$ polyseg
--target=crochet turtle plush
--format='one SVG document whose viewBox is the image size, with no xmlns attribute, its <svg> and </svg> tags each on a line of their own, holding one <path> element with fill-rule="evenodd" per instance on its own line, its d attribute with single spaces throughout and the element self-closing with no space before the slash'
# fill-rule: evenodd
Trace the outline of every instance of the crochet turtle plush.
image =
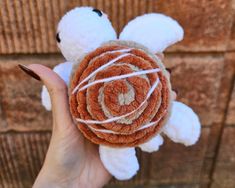
<svg viewBox="0 0 235 188">
<path fill-rule="evenodd" d="M 179 24 L 171 18 L 162 14 L 153 13 L 140 16 L 131 21 L 126 25 L 118 38 L 106 14 L 99 10 L 91 7 L 79 7 L 70 11 L 63 17 L 59 23 L 56 37 L 58 45 L 67 62 L 57 65 L 54 69 L 68 85 L 69 89 L 70 107 L 72 116 L 77 123 L 77 126 L 86 138 L 92 142 L 99 145 L 100 158 L 107 170 L 119 180 L 129 179 L 135 175 L 139 168 L 139 165 L 135 153 L 135 147 L 139 147 L 142 151 L 149 152 L 157 151 L 163 143 L 163 139 L 162 134 L 168 136 L 172 141 L 189 146 L 195 144 L 199 138 L 201 126 L 198 117 L 191 108 L 180 102 L 175 101 L 176 95 L 171 86 L 170 75 L 166 69 L 159 54 L 163 52 L 167 47 L 183 39 L 183 30 Z M 51 104 L 49 94 L 43 85 L 42 94 L 42 103 L 48 111 L 51 109 Z"/>
</svg>

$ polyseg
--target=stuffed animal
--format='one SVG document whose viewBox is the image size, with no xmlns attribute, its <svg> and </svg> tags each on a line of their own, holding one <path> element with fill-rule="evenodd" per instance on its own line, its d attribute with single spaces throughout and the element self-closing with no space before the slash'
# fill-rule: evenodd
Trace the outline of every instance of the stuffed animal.
<svg viewBox="0 0 235 188">
<path fill-rule="evenodd" d="M 86 138 L 92 142 L 99 145 L 99 151 L 101 160 L 108 171 L 116 178 L 120 180 L 124 180 L 129 179 L 137 173 L 139 166 L 135 151 L 135 147 L 139 147 L 142 151 L 149 152 L 157 151 L 163 143 L 163 139 L 162 134 L 168 136 L 172 141 L 189 146 L 195 144 L 199 138 L 201 126 L 198 117 L 191 108 L 180 102 L 175 101 L 176 95 L 171 86 L 170 75 L 158 54 L 162 52 L 171 45 L 183 39 L 183 30 L 179 24 L 171 18 L 162 14 L 153 13 L 140 16 L 131 21 L 125 26 L 118 39 L 116 33 L 111 24 L 106 14 L 100 10 L 89 7 L 78 7 L 65 14 L 59 23 L 56 37 L 58 45 L 62 53 L 68 62 L 57 65 L 54 69 L 68 85 L 69 89 L 69 93 L 71 114 L 77 123 L 77 126 Z M 42 91 L 42 103 L 47 110 L 51 110 L 51 104 L 49 95 L 44 85 Z"/>
</svg>

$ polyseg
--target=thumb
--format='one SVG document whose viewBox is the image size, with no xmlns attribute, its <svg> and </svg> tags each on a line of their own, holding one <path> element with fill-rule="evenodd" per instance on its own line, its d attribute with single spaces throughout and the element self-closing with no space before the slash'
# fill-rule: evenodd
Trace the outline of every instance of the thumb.
<svg viewBox="0 0 235 188">
<path fill-rule="evenodd" d="M 164 58 L 164 54 L 160 52 L 155 54 L 159 59 L 160 57 L 161 62 Z"/>
<path fill-rule="evenodd" d="M 55 124 L 60 127 L 61 126 L 65 127 L 69 125 L 73 122 L 70 114 L 69 107 L 68 96 L 68 92 L 66 84 L 62 78 L 60 78 L 58 74 L 53 71 L 49 68 L 39 64 L 32 64 L 27 67 L 30 69 L 39 76 L 42 81 L 46 87 L 49 93 L 51 99 L 52 107 L 53 119 Z"/>
</svg>

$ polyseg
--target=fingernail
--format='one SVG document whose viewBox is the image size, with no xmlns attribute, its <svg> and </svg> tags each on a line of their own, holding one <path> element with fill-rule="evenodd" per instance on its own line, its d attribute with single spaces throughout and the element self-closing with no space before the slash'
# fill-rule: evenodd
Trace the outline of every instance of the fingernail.
<svg viewBox="0 0 235 188">
<path fill-rule="evenodd" d="M 19 68 L 25 72 L 27 74 L 35 79 L 40 81 L 41 80 L 39 76 L 34 72 L 26 66 L 22 64 L 18 64 Z"/>
<path fill-rule="evenodd" d="M 171 75 L 172 70 L 170 68 L 166 68 L 166 69 Z"/>
<path fill-rule="evenodd" d="M 178 92 L 179 93 L 177 89 L 174 89 L 174 91 L 178 96 Z"/>
</svg>

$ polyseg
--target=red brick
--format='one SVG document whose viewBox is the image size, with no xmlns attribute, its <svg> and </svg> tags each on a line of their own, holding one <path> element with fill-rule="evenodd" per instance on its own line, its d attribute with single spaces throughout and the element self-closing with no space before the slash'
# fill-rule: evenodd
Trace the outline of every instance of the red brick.
<svg viewBox="0 0 235 188">
<path fill-rule="evenodd" d="M 218 155 L 216 162 L 216 166 L 213 177 L 213 181 L 212 188 L 234 188 L 235 184 L 235 127 L 229 127 L 229 126 L 224 128 L 223 134 Z"/>
<path fill-rule="evenodd" d="M 150 180 L 152 184 L 196 184 L 200 182 L 200 177 L 204 158 L 207 146 L 209 133 L 210 133 L 210 128 L 203 128 L 201 137 L 199 142 L 195 145 L 190 147 L 186 147 L 180 144 L 173 143 L 173 142 L 165 138 L 165 142 L 158 152 L 152 154 L 150 167 Z"/>
<path fill-rule="evenodd" d="M 231 96 L 229 103 L 227 116 L 226 119 L 226 124 L 231 125 L 235 125 L 235 82 L 234 80 L 233 88 Z"/>
<path fill-rule="evenodd" d="M 227 111 L 227 106 L 230 98 L 231 92 L 231 90 L 233 86 L 233 82 L 235 71 L 235 53 L 233 52 L 229 52 L 225 53 L 225 61 L 223 71 L 221 72 L 222 76 L 221 81 L 220 88 L 218 92 L 217 102 L 218 104 L 216 108 L 216 115 L 214 118 L 214 122 L 217 123 L 217 124 L 222 122 L 225 118 L 225 114 Z"/>
<path fill-rule="evenodd" d="M 0 188 L 28 188 L 32 187 L 32 185 L 41 167 L 44 160 L 50 137 L 50 133 L 44 133 L 27 133 L 21 134 L 23 133 L 0 134 L 0 167 L 1 171 L 0 176 Z"/>
<path fill-rule="evenodd" d="M 233 22 L 231 30 L 230 39 L 228 45 L 227 50 L 232 51 L 234 51 L 235 49 L 235 19 L 233 19 Z M 233 10 L 233 18 L 235 15 L 235 1 L 233 0 L 231 2 L 231 6 Z"/>
<path fill-rule="evenodd" d="M 7 127 L 5 119 L 5 115 L 4 117 L 1 104 L 0 102 L 0 127 L 2 127 L 6 128 Z M 0 101 L 1 101 L 1 100 L 0 99 Z"/>
<path fill-rule="evenodd" d="M 224 59 L 222 55 L 201 55 L 197 54 L 181 55 L 178 54 L 174 55 L 166 54 L 165 59 L 165 63 L 167 67 L 171 68 L 172 72 L 171 74 L 171 78 L 173 89 L 178 89 L 178 96 L 177 100 L 179 100 L 185 103 L 194 109 L 195 112 L 199 114 L 201 121 L 203 125 L 211 125 L 214 121 L 217 115 L 216 113 L 218 92 L 220 87 L 222 74 L 224 65 Z"/>
<path fill-rule="evenodd" d="M 31 78 L 24 73 L 18 68 L 17 63 L 29 64 L 36 63 L 42 64 L 46 64 L 52 66 L 58 63 L 63 62 L 63 60 L 57 56 L 48 56 L 39 58 L 37 57 L 26 57 L 18 58 L 20 57 L 10 58 L 2 58 L 0 61 L 0 93 L 2 113 L 3 113 L 5 118 L 6 124 L 1 125 L 0 132 L 3 131 L 14 130 L 18 131 L 47 130 L 51 130 L 51 114 L 44 109 L 41 104 L 40 94 L 42 85 L 42 83 L 35 80 Z"/>
<path fill-rule="evenodd" d="M 225 118 L 227 119 L 226 123 L 229 122 L 227 117 L 232 118 L 234 117 L 231 114 L 232 110 L 227 110 L 228 105 L 231 93 L 231 89 L 233 86 L 233 80 L 235 64 L 235 54 L 234 52 L 230 52 L 225 54 L 225 64 L 224 68 L 222 72 L 222 76 L 221 81 L 220 88 L 218 92 L 217 102 L 218 104 L 216 108 L 216 116 L 212 119 L 214 119 L 214 122 L 211 128 L 210 136 L 209 137 L 208 146 L 204 163 L 201 177 L 201 181 L 207 183 L 205 182 L 210 183 L 211 179 L 211 174 L 213 173 L 214 165 L 214 158 L 216 157 L 218 150 L 223 127 Z M 230 115 L 226 115 L 227 111 Z"/>
<path fill-rule="evenodd" d="M 214 163 L 212 162 L 214 162 L 213 158 L 209 158 L 206 156 L 205 155 L 204 159 L 201 172 L 200 177 L 200 186 L 201 184 L 200 188 L 208 188 L 209 183 L 210 185 L 211 177 L 210 177 L 213 167 Z"/>
<path fill-rule="evenodd" d="M 57 24 L 61 16 L 67 11 L 77 6 L 94 6 L 106 12 L 109 16 L 116 29 L 119 33 L 127 22 L 137 16 L 149 12 L 160 12 L 169 15 L 178 20 L 185 30 L 185 38 L 183 42 L 170 49 L 170 51 L 222 51 L 226 50 L 227 44 L 230 34 L 232 23 L 232 19 L 233 15 L 230 0 L 216 0 L 210 1 L 200 0 L 196 1 L 192 0 L 183 0 L 179 1 L 169 0 L 162 1 L 150 0 L 125 0 L 111 1 L 103 0 L 81 1 L 65 1 L 67 0 L 53 1 L 40 0 L 34 1 L 29 0 L 13 1 L 9 1 L 5 0 L 1 2 L 0 10 L 1 14 L 0 21 L 0 54 L 25 53 L 50 53 L 58 51 L 55 40 L 55 36 Z"/>
<path fill-rule="evenodd" d="M 169 0 L 165 0 L 163 4 L 161 1 L 156 1 L 155 9 L 167 14 L 175 18 L 183 27 L 185 31 L 185 37 L 183 41 L 176 46 L 170 50 L 195 51 L 225 51 L 227 46 L 227 42 L 229 39 L 232 25 L 233 17 L 233 11 L 231 7 L 231 1 L 227 0 L 216 0 L 210 1 L 200 0 L 196 1 L 192 0 L 183 0 L 179 1 Z"/>
<path fill-rule="evenodd" d="M 210 128 L 210 133 L 208 136 L 208 142 L 206 146 L 206 152 L 204 158 L 203 164 L 200 177 L 200 182 L 204 184 L 206 188 L 208 188 L 208 186 L 206 185 L 210 184 L 211 180 L 211 175 L 212 175 L 215 163 L 215 158 L 217 154 L 218 150 L 218 146 L 219 144 L 222 131 L 223 125 L 222 123 L 218 124 L 213 124 Z M 202 187 L 199 188 L 203 188 L 203 185 Z"/>
</svg>

